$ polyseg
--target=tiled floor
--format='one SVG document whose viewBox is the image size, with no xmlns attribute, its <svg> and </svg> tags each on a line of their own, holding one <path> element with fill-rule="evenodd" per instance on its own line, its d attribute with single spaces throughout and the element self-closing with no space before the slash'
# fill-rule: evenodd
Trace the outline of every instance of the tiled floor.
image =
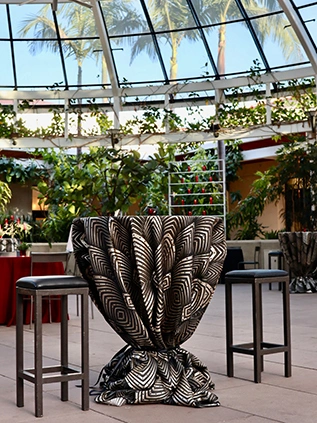
<svg viewBox="0 0 317 423">
<path fill-rule="evenodd" d="M 38 421 L 60 423 L 144 423 L 176 422 L 187 423 L 259 423 L 274 422 L 297 423 L 317 423 L 317 294 L 291 294 L 292 345 L 292 378 L 283 377 L 283 354 L 266 355 L 264 371 L 261 384 L 253 383 L 253 369 L 251 357 L 235 355 L 235 378 L 227 378 L 226 373 L 224 299 L 224 285 L 219 285 L 206 313 L 195 333 L 183 346 L 196 355 L 207 364 L 216 385 L 216 391 L 221 403 L 220 407 L 199 409 L 162 405 L 123 406 L 117 407 L 98 404 L 90 397 L 90 410 L 85 412 L 80 409 L 80 391 L 75 382 L 70 385 L 70 400 L 64 403 L 59 400 L 59 385 L 45 385 L 44 404 L 44 417 L 38 419 L 34 417 L 34 386 L 27 383 L 25 387 L 25 408 L 17 408 L 15 404 L 15 327 L 0 327 L 0 423 L 17 422 L 21 423 Z M 95 309 L 95 318 L 90 320 L 90 383 L 94 384 L 102 367 L 124 345 L 121 340 L 106 323 Z M 265 286 L 263 295 L 264 307 L 265 340 L 269 342 L 280 342 L 282 338 L 281 321 L 281 295 L 276 286 L 269 292 Z M 250 286 L 241 285 L 234 288 L 235 322 L 235 342 L 249 341 L 251 332 L 251 311 Z M 55 361 L 59 358 L 59 324 L 45 324 L 44 328 L 45 340 L 45 365 Z M 75 301 L 71 300 L 70 309 L 70 362 L 75 365 L 79 363 L 79 319 L 76 315 Z M 27 360 L 31 366 L 33 357 L 32 351 L 33 336 L 26 326 L 25 347 Z"/>
</svg>

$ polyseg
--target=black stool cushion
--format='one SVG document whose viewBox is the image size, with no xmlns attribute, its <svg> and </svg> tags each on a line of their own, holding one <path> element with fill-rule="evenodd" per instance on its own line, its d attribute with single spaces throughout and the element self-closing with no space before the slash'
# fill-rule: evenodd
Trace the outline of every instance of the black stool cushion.
<svg viewBox="0 0 317 423">
<path fill-rule="evenodd" d="M 21 288 L 32 289 L 36 290 L 39 289 L 50 289 L 73 288 L 81 288 L 88 287 L 88 283 L 83 279 L 79 277 L 70 275 L 49 275 L 47 276 L 34 276 L 22 277 L 16 282 L 16 286 Z"/>
<path fill-rule="evenodd" d="M 284 271 L 285 270 L 271 269 L 249 269 L 247 270 L 234 270 L 226 273 L 225 277 L 236 278 L 264 278 L 279 277 L 283 277 L 288 276 L 288 272 Z"/>
<path fill-rule="evenodd" d="M 279 250 L 275 250 L 277 251 L 270 251 L 268 254 L 268 256 L 283 256 L 283 252 Z"/>
</svg>

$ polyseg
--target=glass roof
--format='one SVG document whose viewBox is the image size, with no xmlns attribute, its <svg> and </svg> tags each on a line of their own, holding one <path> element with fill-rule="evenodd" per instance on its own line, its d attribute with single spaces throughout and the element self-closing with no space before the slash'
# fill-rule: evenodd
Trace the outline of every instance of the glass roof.
<svg viewBox="0 0 317 423">
<path fill-rule="evenodd" d="M 0 0 L 0 54 L 1 60 L 0 93 L 15 91 L 47 91 L 104 90 L 104 98 L 118 97 L 141 102 L 147 98 L 162 99 L 169 92 L 169 100 L 174 99 L 182 100 L 182 94 L 174 95 L 173 87 L 182 84 L 183 92 L 204 91 L 207 96 L 214 92 L 218 80 L 221 88 L 237 86 L 237 78 L 252 76 L 255 71 L 257 76 L 273 75 L 271 80 L 272 84 L 278 79 L 313 76 L 317 75 L 317 1 L 291 0 L 79 0 L 74 2 L 29 0 Z M 196 83 L 209 83 L 209 88 L 204 85 L 200 86 Z M 158 87 L 171 87 L 165 90 Z"/>
</svg>

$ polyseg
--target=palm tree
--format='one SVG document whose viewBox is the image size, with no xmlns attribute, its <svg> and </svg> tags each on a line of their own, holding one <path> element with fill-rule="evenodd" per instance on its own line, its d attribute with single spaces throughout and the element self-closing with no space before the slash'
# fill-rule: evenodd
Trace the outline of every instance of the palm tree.
<svg viewBox="0 0 317 423">
<path fill-rule="evenodd" d="M 94 25 L 93 16 L 87 8 L 82 6 L 71 4 L 64 4 L 58 8 L 57 14 L 63 24 L 59 24 L 59 30 L 60 36 L 63 40 L 63 51 L 65 58 L 74 57 L 78 64 L 77 83 L 80 87 L 82 83 L 82 69 L 84 60 L 93 54 L 95 45 L 88 39 L 82 39 L 82 37 L 91 36 Z M 22 21 L 22 26 L 19 32 L 19 36 L 27 38 L 32 32 L 34 38 L 41 39 L 41 41 L 29 41 L 29 49 L 32 54 L 36 54 L 40 51 L 45 49 L 59 54 L 59 44 L 57 40 L 56 28 L 53 20 L 49 19 L 51 6 L 48 4 L 41 8 L 37 15 L 30 15 L 28 19 Z"/>
<path fill-rule="evenodd" d="M 221 23 L 218 30 L 218 43 L 217 68 L 220 75 L 225 75 L 225 70 L 226 26 L 225 22 L 229 20 L 234 20 L 241 17 L 241 13 L 238 8 L 235 0 L 203 0 L 204 4 L 204 14 L 210 23 Z M 286 59 L 289 59 L 291 55 L 299 56 L 300 53 L 298 40 L 293 37 L 293 33 L 284 29 L 288 23 L 280 13 L 276 15 L 271 15 L 269 19 L 264 18 L 252 20 L 252 25 L 261 45 L 263 46 L 265 39 L 271 36 L 280 46 Z M 253 16 L 273 12 L 280 9 L 277 0 L 245 0 L 243 4 L 247 14 L 248 12 Z"/>
<path fill-rule="evenodd" d="M 64 4 L 58 8 L 57 14 L 63 24 L 59 24 L 59 33 L 62 40 L 64 58 L 74 57 L 77 63 L 77 83 L 80 88 L 82 84 L 83 63 L 86 58 L 94 54 L 95 44 L 84 37 L 91 36 L 94 25 L 94 21 L 91 12 L 85 7 L 72 4 Z M 24 38 L 28 37 L 30 33 L 33 33 L 33 37 L 40 40 L 29 41 L 29 49 L 31 53 L 35 55 L 40 51 L 45 49 L 57 53 L 61 52 L 57 36 L 56 27 L 54 21 L 49 18 L 51 11 L 51 6 L 48 4 L 41 8 L 37 15 L 30 15 L 28 19 L 22 21 L 22 26 L 18 34 Z M 81 136 L 81 118 L 79 113 L 77 121 L 77 133 Z M 78 100 L 78 104 L 81 104 L 81 100 Z"/>
<path fill-rule="evenodd" d="M 193 17 L 189 10 L 185 0 L 175 0 L 171 1 L 161 0 L 149 0 L 148 4 L 148 8 L 154 30 L 160 32 L 156 37 L 162 44 L 165 43 L 169 45 L 171 49 L 170 65 L 169 74 L 169 79 L 173 81 L 177 78 L 178 65 L 177 62 L 177 54 L 179 46 L 184 39 L 194 41 L 198 39 L 198 33 L 194 31 L 175 31 L 181 28 L 192 27 L 195 25 Z M 130 39 L 132 46 L 130 64 L 144 50 L 152 60 L 156 60 L 157 57 L 153 42 L 148 36 L 141 36 Z M 135 28 L 138 27 L 140 32 L 148 33 L 148 23 L 135 10 L 134 13 L 136 17 L 135 22 Z M 127 12 L 131 13 L 131 9 Z"/>
<path fill-rule="evenodd" d="M 187 27 L 194 26 L 193 22 L 193 18 L 189 10 L 186 0 L 174 0 L 170 1 L 158 0 L 149 0 L 148 7 L 154 29 L 157 33 L 157 38 L 170 45 L 171 49 L 170 70 L 170 79 L 174 81 L 177 77 L 177 51 L 182 41 L 186 38 L 191 41 L 196 41 L 198 38 L 198 33 L 193 31 L 183 31 L 182 29 Z M 221 76 L 225 74 L 226 22 L 229 20 L 241 19 L 241 13 L 238 8 L 235 0 L 200 0 L 195 3 L 196 12 L 200 19 L 202 25 L 218 23 L 218 42 L 217 65 L 218 72 Z M 284 19 L 282 14 L 271 15 L 269 19 L 264 18 L 252 20 L 252 25 L 261 45 L 263 46 L 265 39 L 270 36 L 281 46 L 284 55 L 287 59 L 292 55 L 300 56 L 300 52 L 298 40 L 293 37 L 293 33 L 284 29 L 288 22 Z M 245 0 L 244 5 L 246 12 L 250 12 L 253 16 L 257 14 L 263 14 L 278 10 L 278 5 L 276 0 Z M 131 55 L 131 62 L 135 59 L 138 54 L 145 50 L 152 59 L 157 59 L 153 48 L 153 44 L 148 37 L 140 36 L 134 42 Z M 146 22 L 140 18 L 140 29 L 148 28 Z M 208 29 L 205 31 L 212 31 L 212 29 Z M 180 31 L 172 32 L 177 29 Z"/>
</svg>

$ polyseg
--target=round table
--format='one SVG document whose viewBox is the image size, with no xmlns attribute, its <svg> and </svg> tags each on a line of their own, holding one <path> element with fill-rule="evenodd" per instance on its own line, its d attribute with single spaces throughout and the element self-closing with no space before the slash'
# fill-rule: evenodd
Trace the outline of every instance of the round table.
<svg viewBox="0 0 317 423">
<path fill-rule="evenodd" d="M 291 277 L 290 288 L 290 292 L 295 293 L 317 292 L 317 232 L 281 232 L 279 235 L 280 248 L 289 266 Z"/>
<path fill-rule="evenodd" d="M 127 345 L 102 369 L 101 382 L 97 391 L 96 402 L 119 405 L 125 404 L 158 403 L 183 405 L 198 407 L 219 405 L 218 397 L 213 393 L 214 386 L 207 367 L 194 355 L 180 346 L 192 336 L 212 297 L 221 272 L 226 252 L 226 244 L 222 219 L 208 216 L 197 217 L 181 216 L 123 216 L 119 217 L 96 217 L 75 219 L 72 229 L 74 252 L 80 270 L 89 283 L 91 296 L 102 315 Z"/>
</svg>

